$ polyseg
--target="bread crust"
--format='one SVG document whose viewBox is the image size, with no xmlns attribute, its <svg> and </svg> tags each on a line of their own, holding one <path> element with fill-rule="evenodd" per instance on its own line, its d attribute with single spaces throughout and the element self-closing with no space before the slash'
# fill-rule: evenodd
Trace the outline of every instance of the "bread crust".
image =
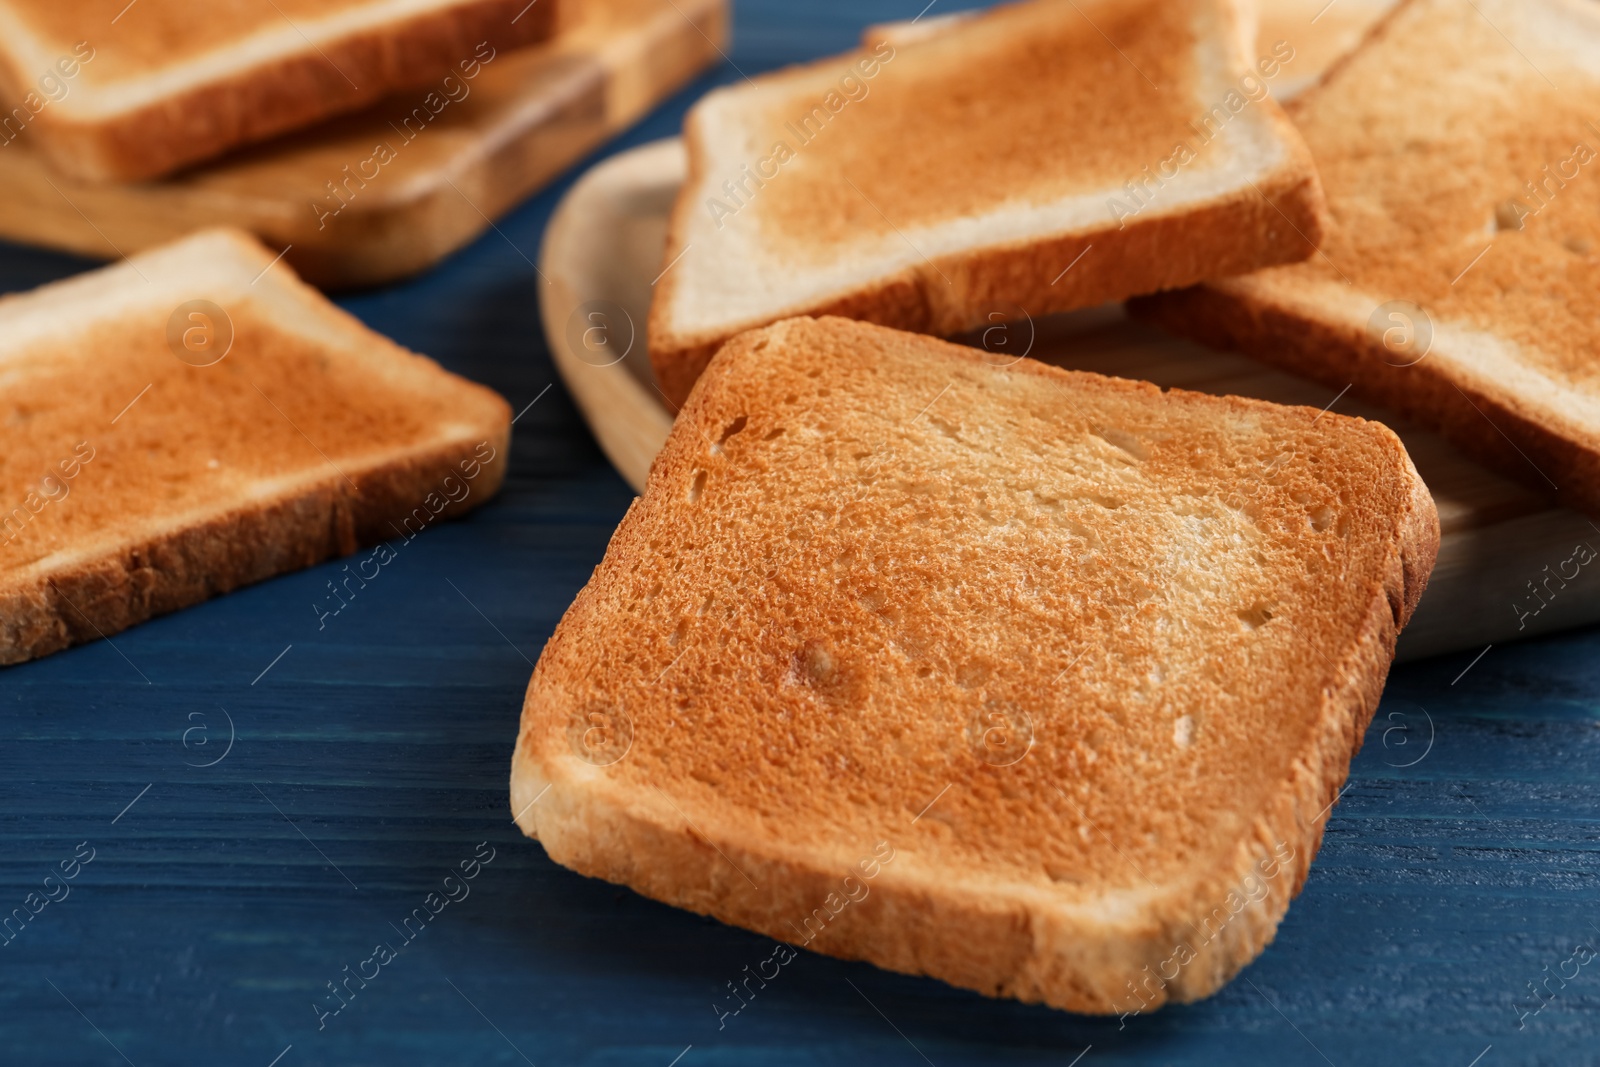
<svg viewBox="0 0 1600 1067">
<path fill-rule="evenodd" d="M 1399 630 L 1414 611 L 1439 548 L 1439 525 L 1431 498 L 1394 434 L 1379 424 L 1350 419 L 1380 440 L 1397 459 L 1392 537 L 1353 642 L 1332 655 L 1310 739 L 1269 806 L 1240 834 L 1230 863 L 1150 895 L 1128 914 L 1076 914 L 1054 907 L 1019 884 L 989 884 L 982 893 L 931 872 L 886 866 L 866 898 L 832 917 L 825 936 L 805 947 L 911 974 L 931 975 L 960 987 L 1081 1012 L 1135 1014 L 1171 1001 L 1192 1001 L 1214 992 L 1265 947 L 1305 878 L 1326 820 L 1380 696 Z M 645 895 L 792 943 L 801 940 L 794 922 L 835 891 L 855 857 L 779 840 L 707 835 L 664 794 L 626 788 L 600 770 L 578 769 L 541 746 L 550 724 L 569 716 L 589 680 L 574 672 L 568 648 L 621 574 L 644 567 L 651 496 L 684 483 L 708 439 L 714 439 L 733 409 L 721 403 L 728 374 L 785 323 L 737 336 L 707 369 L 653 468 L 646 495 L 626 515 L 602 564 L 556 630 L 530 681 L 512 771 L 511 808 L 519 824 L 559 863 L 585 874 L 632 887 Z M 1169 979 L 1162 970 L 1209 906 L 1224 899 L 1275 853 L 1287 875 L 1253 906 L 1245 908 Z M 1025 360 L 1011 370 L 1043 377 L 1067 378 L 1064 372 Z M 1263 402 L 1226 398 L 1233 411 L 1285 410 Z M 1159 395 L 1154 386 L 1109 379 L 1106 388 Z M 1136 987 L 1134 981 L 1159 971 L 1163 981 Z M 1311 422 L 1320 413 L 1297 408 Z"/>
<path fill-rule="evenodd" d="M 1214 348 L 1235 351 L 1353 393 L 1440 433 L 1463 453 L 1572 509 L 1600 516 L 1600 439 L 1584 424 L 1493 380 L 1500 359 L 1513 369 L 1521 362 L 1511 330 L 1517 326 L 1516 287 L 1539 288 L 1538 264 L 1520 259 L 1483 299 L 1476 316 L 1438 310 L 1423 294 L 1433 268 L 1395 254 L 1395 245 L 1359 253 L 1330 249 L 1338 279 L 1302 268 L 1201 284 L 1129 300 L 1129 314 Z M 1440 33 L 1436 7 L 1425 0 L 1402 0 L 1369 28 L 1360 46 L 1329 67 L 1315 86 L 1286 106 L 1289 114 L 1306 122 L 1306 135 L 1325 157 L 1329 175 L 1343 166 L 1351 187 L 1332 189 L 1342 217 L 1330 225 L 1330 238 L 1337 244 L 1342 226 L 1356 232 L 1364 222 L 1362 212 L 1395 213 L 1386 197 L 1402 188 L 1439 199 L 1447 188 L 1493 186 L 1476 175 L 1453 173 L 1450 181 L 1429 185 L 1440 166 L 1430 166 L 1428 180 L 1404 181 L 1365 152 L 1368 126 L 1379 102 L 1395 98 L 1371 94 L 1374 65 L 1408 72 L 1387 90 L 1418 101 L 1408 114 L 1426 114 L 1424 92 L 1448 92 L 1455 86 L 1417 78 L 1406 60 L 1418 35 L 1431 28 Z M 1389 297 L 1408 297 L 1426 305 L 1431 316 L 1493 339 L 1498 351 L 1471 371 L 1445 355 L 1440 339 L 1420 357 L 1398 361 L 1373 330 L 1320 296 L 1337 280 L 1365 295 L 1374 311 Z M 1407 264 L 1411 277 L 1377 286 L 1362 271 L 1389 261 Z M 1487 134 L 1473 149 L 1483 158 L 1511 149 Z M 1480 10 L 1471 19 L 1499 49 L 1504 41 Z M 1466 277 L 1460 292 L 1484 283 L 1464 270 L 1448 283 L 1451 291 Z M 1600 28 L 1591 5 L 1571 5 L 1587 19 L 1589 34 Z M 1587 289 L 1571 297 L 1574 309 L 1590 317 Z M 1494 95 L 1522 99 L 1528 88 L 1503 85 Z M 1588 355 L 1588 339 L 1580 332 L 1575 343 L 1581 358 Z M 1452 51 L 1453 61 L 1440 68 L 1464 69 L 1467 61 Z M 1452 231 L 1437 235 L 1442 245 L 1461 235 Z M 1404 143 L 1404 132 L 1390 131 L 1389 141 Z M 1485 204 L 1493 200 L 1492 188 L 1481 188 Z M 1319 107 L 1335 117 L 1317 119 Z"/>
<path fill-rule="evenodd" d="M 426 85 L 448 74 L 482 42 L 507 50 L 547 39 L 559 25 L 558 0 L 540 0 L 529 8 L 526 0 L 472 0 L 413 16 L 400 23 L 358 33 L 190 87 L 148 105 L 101 119 L 79 119 L 68 109 L 47 106 L 33 121 L 37 145 L 55 169 L 75 178 L 90 182 L 135 181 L 157 178 L 244 144 L 260 141 L 330 116 L 358 109 L 394 91 Z M 0 79 L 9 95 L 19 97 L 37 74 L 19 70 L 0 52 Z"/>
<path fill-rule="evenodd" d="M 1511 478 L 1552 495 L 1564 505 L 1592 515 L 1600 514 L 1600 443 L 1566 434 L 1539 411 L 1522 406 L 1513 395 L 1490 392 L 1469 379 L 1458 381 L 1438 361 L 1425 359 L 1410 365 L 1395 365 L 1392 355 L 1368 331 L 1305 314 L 1253 292 L 1248 286 L 1198 286 L 1128 301 L 1128 312 L 1173 333 L 1221 350 L 1238 352 L 1341 389 L 1348 385 L 1355 394 L 1435 430 L 1468 455 Z"/>
<path fill-rule="evenodd" d="M 1321 241 L 1330 217 L 1313 160 L 1293 124 L 1269 99 L 1259 104 L 1285 154 L 1280 164 L 1269 176 L 1184 210 L 1146 213 L 1089 229 L 972 248 L 924 261 L 823 300 L 795 302 L 759 319 L 708 332 L 682 332 L 674 327 L 671 310 L 680 283 L 671 266 L 688 248 L 691 219 L 701 208 L 694 196 L 706 174 L 706 122 L 700 107 L 685 118 L 688 176 L 671 212 L 665 252 L 648 319 L 649 353 L 661 391 L 676 409 L 714 354 L 735 333 L 793 316 L 840 316 L 919 333 L 948 336 L 994 323 L 993 314 L 1045 315 L 1306 259 Z M 1241 42 L 1229 42 L 1235 67 L 1248 70 Z M 1219 4 L 1241 26 L 1245 21 L 1232 1 Z"/>
<path fill-rule="evenodd" d="M 998 306 L 1023 308 L 1030 317 L 1087 307 L 1139 293 L 1188 285 L 1207 278 L 1243 273 L 1262 267 L 1304 260 L 1322 235 L 1326 206 L 1310 159 L 1297 148 L 1295 161 L 1254 190 L 1220 198 L 1188 213 L 1130 219 L 1125 227 L 977 249 L 908 268 L 823 304 L 791 306 L 773 318 L 839 316 L 912 332 L 948 336 L 993 323 L 987 316 Z M 660 283 L 649 314 L 649 352 L 659 385 L 672 404 L 681 406 L 714 354 L 733 334 L 680 338 L 665 323 L 673 284 L 670 270 Z M 683 216 L 695 206 L 680 199 L 673 212 L 667 248 L 682 248 Z M 1093 270 L 1060 270 L 1080 256 L 1093 257 Z M 697 163 L 691 151 L 689 183 L 694 184 Z"/>
<path fill-rule="evenodd" d="M 290 470 L 272 492 L 242 492 L 200 514 L 156 522 L 148 515 L 123 517 L 127 527 L 96 526 L 36 562 L 0 569 L 0 666 L 18 663 L 99 638 L 255 582 L 387 541 L 417 536 L 410 528 L 463 514 L 492 497 L 505 479 L 512 413 L 505 399 L 377 336 L 295 277 L 255 240 L 238 231 L 211 230 L 106 269 L 5 299 L 8 312 L 40 307 L 68 333 L 102 306 L 117 305 L 116 272 L 164 281 L 157 262 L 172 263 L 177 250 L 209 257 L 197 268 L 191 257 L 182 268 L 257 275 L 258 292 L 279 297 L 276 309 L 311 320 L 309 326 L 281 325 L 293 344 L 326 344 L 324 358 L 337 361 L 366 339 L 389 364 L 375 360 L 363 369 L 409 380 L 430 405 L 448 405 L 449 430 L 432 429 L 360 463 L 336 451 L 315 467 Z M 468 471 L 469 490 L 455 499 L 446 479 Z M 102 424 L 102 414 L 80 404 L 83 429 Z M 157 314 L 144 320 L 159 330 L 164 318 Z M 133 465 L 124 477 L 142 473 Z"/>
<path fill-rule="evenodd" d="M 222 515 L 119 546 L 63 567 L 0 584 L 0 665 L 15 664 L 115 634 L 160 615 L 171 613 L 245 586 L 397 538 L 396 526 L 466 460 L 471 459 L 477 442 L 436 447 L 362 471 L 347 471 L 354 487 L 336 472 L 290 495 L 259 506 L 234 508 Z M 472 497 L 448 504 L 435 519 L 449 519 L 469 511 L 497 492 L 504 479 L 510 423 L 492 439 L 497 457 L 482 466 Z"/>
</svg>

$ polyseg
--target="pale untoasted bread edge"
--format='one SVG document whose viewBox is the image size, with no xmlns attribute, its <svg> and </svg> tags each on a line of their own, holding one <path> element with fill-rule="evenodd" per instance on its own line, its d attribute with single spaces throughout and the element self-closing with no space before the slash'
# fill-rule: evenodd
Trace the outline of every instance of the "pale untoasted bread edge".
<svg viewBox="0 0 1600 1067">
<path fill-rule="evenodd" d="M 1166 887 L 1161 900 L 1131 921 L 1090 924 L 1036 910 L 1014 886 L 998 885 L 984 894 L 957 894 L 938 881 L 903 879 L 887 868 L 871 891 L 884 896 L 876 915 L 894 915 L 894 922 L 868 922 L 848 909 L 831 921 L 829 938 L 816 950 L 913 974 L 928 974 L 987 995 L 1012 997 L 1081 1012 L 1120 1013 L 1198 999 L 1215 991 L 1270 943 L 1292 896 L 1300 890 L 1321 840 L 1323 826 L 1379 700 L 1399 632 L 1417 606 L 1438 551 L 1439 525 L 1432 499 L 1395 435 L 1381 424 L 1350 420 L 1390 443 L 1404 460 L 1411 492 L 1390 550 L 1381 587 L 1373 589 L 1357 638 L 1332 665 L 1336 684 L 1325 690 L 1314 739 L 1273 808 L 1261 813 L 1228 869 L 1197 872 L 1190 883 Z M 554 861 L 587 875 L 630 886 L 647 896 L 793 943 L 798 932 L 791 924 L 837 889 L 840 870 L 783 858 L 761 842 L 709 841 L 676 810 L 635 792 L 615 796 L 598 781 L 547 780 L 520 734 L 512 769 L 511 809 L 524 832 L 539 839 Z M 1294 850 L 1283 868 L 1286 877 L 1256 905 L 1245 908 L 1145 1003 L 1126 989 L 1127 976 L 1170 956 L 1176 943 L 1191 938 L 1191 916 L 1242 883 L 1279 841 Z M 651 484 L 676 484 L 693 462 L 700 434 L 683 433 L 661 454 L 651 471 Z M 732 360 L 714 360 L 679 420 L 714 434 L 707 396 Z M 536 668 L 524 709 L 525 720 L 555 682 Z M 751 348 L 768 334 L 761 329 L 739 335 L 727 348 Z M 1047 376 L 1067 373 L 1025 360 L 1014 369 Z M 746 875 L 763 888 L 755 905 L 742 891 Z M 1117 388 L 1155 390 L 1152 385 L 1108 379 Z M 587 588 L 567 616 L 586 610 Z M 618 535 L 639 517 L 636 508 L 624 519 Z M 1272 407 L 1264 402 L 1230 398 L 1230 402 Z M 1070 955 L 1050 947 L 1071 945 Z"/>
<path fill-rule="evenodd" d="M 986 314 L 998 306 L 1020 306 L 1030 315 L 1044 315 L 1086 307 L 1150 291 L 1187 285 L 1207 278 L 1232 275 L 1308 258 L 1322 235 L 1326 209 L 1311 161 L 1296 139 L 1293 161 L 1256 190 L 1217 200 L 1187 214 L 1131 219 L 1123 230 L 1112 228 L 1007 246 L 976 249 L 964 256 L 940 257 L 936 267 L 966 287 L 959 317 L 939 315 L 930 294 L 937 285 L 942 303 L 953 299 L 940 275 L 927 265 L 913 266 L 820 306 L 793 306 L 774 316 L 774 320 L 798 315 L 836 315 L 915 332 L 946 336 L 986 324 Z M 652 302 L 649 321 L 650 356 L 661 389 L 672 404 L 681 405 L 713 354 L 737 331 L 682 338 L 667 332 L 665 308 L 672 286 L 670 270 Z M 1059 273 L 1089 248 L 1082 267 Z M 1241 239 L 1240 234 L 1258 235 L 1255 240 Z"/>
<path fill-rule="evenodd" d="M 356 110 L 398 90 L 433 84 L 473 57 L 478 43 L 488 40 L 501 51 L 547 39 L 559 24 L 558 0 L 541 0 L 529 7 L 526 0 L 477 0 L 415 15 L 382 30 L 361 33 L 287 57 L 244 68 L 223 79 L 200 84 L 152 104 L 98 120 L 79 120 L 68 109 L 45 107 L 25 131 L 55 169 L 75 179 L 92 182 L 149 180 L 216 156 L 236 146 L 260 141 L 330 116 Z M 0 81 L 9 96 L 21 99 L 39 73 L 12 69 L 0 54 Z"/>
</svg>

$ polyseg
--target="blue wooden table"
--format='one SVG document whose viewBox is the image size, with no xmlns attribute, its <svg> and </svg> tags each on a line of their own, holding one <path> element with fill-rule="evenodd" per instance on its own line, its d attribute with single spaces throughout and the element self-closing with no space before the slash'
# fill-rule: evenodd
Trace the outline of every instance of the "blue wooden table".
<svg viewBox="0 0 1600 1067">
<path fill-rule="evenodd" d="M 1212 1000 L 1118 1023 L 1000 1001 L 804 953 L 738 1014 L 718 1021 L 728 982 L 771 953 L 770 942 L 559 869 L 511 826 L 506 796 L 510 752 L 530 664 L 601 554 L 631 495 L 600 454 L 557 380 L 541 337 L 534 267 L 541 231 L 565 183 L 524 205 L 487 236 L 424 278 L 341 302 L 375 328 L 502 392 L 520 411 L 506 491 L 470 519 L 429 531 L 321 631 L 312 607 L 337 564 L 278 579 L 97 643 L 0 673 L 0 912 L 39 909 L 0 949 L 0 1062 L 7 1064 L 451 1065 L 978 1064 L 1571 1064 L 1600 1062 L 1600 919 L 1600 632 L 1589 631 L 1396 669 L 1306 887 L 1266 953 Z M 713 83 L 847 47 L 866 21 L 913 16 L 918 4 L 741 2 L 732 60 L 605 151 L 674 133 L 688 103 Z M 24 289 L 84 268 L 65 256 L 0 248 L 0 289 Z"/>
</svg>

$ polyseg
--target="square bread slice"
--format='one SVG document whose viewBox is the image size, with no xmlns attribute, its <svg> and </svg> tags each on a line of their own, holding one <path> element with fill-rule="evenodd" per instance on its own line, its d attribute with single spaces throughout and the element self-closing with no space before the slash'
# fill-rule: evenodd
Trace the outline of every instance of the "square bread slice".
<svg viewBox="0 0 1600 1067">
<path fill-rule="evenodd" d="M 92 181 L 149 179 L 336 113 L 351 111 L 398 89 L 437 84 L 439 99 L 460 92 L 460 75 L 499 51 L 544 39 L 556 29 L 558 0 L 239 0 L 223 5 L 193 0 L 0 0 L 0 150 L 22 136 L 30 136 L 56 168 L 76 178 Z"/>
<path fill-rule="evenodd" d="M 1464 451 L 1579 510 L 1600 515 L 1600 361 L 1595 358 L 1600 309 L 1600 5 L 1579 0 L 1414 0 L 1396 7 L 1361 47 L 1290 107 L 1319 166 L 1333 216 L 1320 254 L 1304 262 L 1134 302 L 1131 309 L 1176 333 L 1263 359 L 1362 395 L 1443 434 Z"/>
<path fill-rule="evenodd" d="M 596 571 L 546 645 L 529 686 L 512 767 L 511 811 L 557 863 L 790 943 L 982 991 L 1087 1012 L 1127 1012 L 1208 995 L 1263 949 L 1301 884 L 1386 678 L 1396 638 L 1425 586 L 1439 544 L 1436 509 L 1397 437 L 1377 423 L 1235 397 L 1215 397 L 1035 364 L 990 365 L 979 351 L 851 320 L 796 318 L 735 337 L 712 362 Z"/>
<path fill-rule="evenodd" d="M 1320 235 L 1323 204 L 1317 177 L 1298 135 L 1267 91 L 1282 57 L 1251 55 L 1247 22 L 1229 0 L 1034 0 L 998 8 L 902 46 L 889 43 L 717 90 L 697 104 L 684 124 L 690 172 L 675 205 L 648 326 L 650 354 L 664 395 L 678 406 L 715 350 L 734 333 L 793 315 L 830 313 L 943 336 L 999 321 L 1084 306 L 1304 258 Z"/>
<path fill-rule="evenodd" d="M 100 637 L 229 590 L 380 542 L 404 538 L 488 500 L 503 479 L 511 416 L 505 400 L 372 332 L 297 279 L 254 239 L 236 231 L 211 229 L 113 266 L 0 300 L 0 664 L 15 663 Z"/>
</svg>

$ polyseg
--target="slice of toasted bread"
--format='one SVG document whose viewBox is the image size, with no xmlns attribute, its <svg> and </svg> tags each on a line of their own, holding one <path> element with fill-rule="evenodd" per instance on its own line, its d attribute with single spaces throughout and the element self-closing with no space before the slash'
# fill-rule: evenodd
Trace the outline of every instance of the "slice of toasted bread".
<svg viewBox="0 0 1600 1067">
<path fill-rule="evenodd" d="M 461 72 L 476 69 L 487 55 L 549 37 L 558 21 L 557 0 L 236 0 L 223 4 L 185 0 L 83 0 L 65 4 L 44 0 L 0 0 L 0 150 L 26 134 L 62 172 L 89 181 L 148 179 L 331 115 L 361 107 L 396 89 L 436 84 L 440 101 L 460 91 Z"/>
<path fill-rule="evenodd" d="M 1133 303 L 1133 309 L 1175 332 L 1255 356 L 1364 395 L 1445 434 L 1462 450 L 1581 510 L 1600 514 L 1600 382 L 1594 358 L 1594 330 L 1600 307 L 1600 135 L 1592 117 L 1600 112 L 1600 6 L 1576 1 L 1416 0 L 1397 7 L 1359 48 L 1291 108 L 1322 172 L 1334 218 L 1318 256 L 1301 263 Z M 1428 62 L 1417 61 L 1418 42 L 1426 42 Z"/>
<path fill-rule="evenodd" d="M 492 496 L 502 479 L 511 418 L 505 401 L 368 330 L 301 282 L 253 239 L 235 231 L 212 229 L 95 272 L 0 301 L 0 663 L 15 663 L 104 635 L 243 585 L 383 541 L 412 537 L 438 519 L 461 513 Z"/>
<path fill-rule="evenodd" d="M 1354 48 L 1371 27 L 1397 0 L 1279 0 L 1261 0 L 1255 6 L 1255 55 L 1266 56 L 1276 51 L 1289 57 L 1282 62 L 1283 73 L 1269 84 L 1273 94 L 1281 102 L 1292 98 L 1317 81 L 1332 63 Z M 869 26 L 862 36 L 862 47 L 870 52 L 883 42 L 897 47 L 944 32 L 981 13 L 975 9 Z"/>
<path fill-rule="evenodd" d="M 712 362 L 599 567 L 546 646 L 529 688 L 511 773 L 516 821 L 562 865 L 793 943 L 982 991 L 1089 1012 L 1125 1011 L 1208 995 L 1263 949 L 1301 883 L 1384 681 L 1396 638 L 1424 588 L 1439 541 L 1435 507 L 1396 436 L 1380 424 L 1240 398 L 1209 396 L 1023 362 L 999 368 L 975 350 L 850 320 L 798 318 L 738 336 Z"/>
<path fill-rule="evenodd" d="M 1309 156 L 1265 86 L 1282 68 L 1279 57 L 1251 57 L 1234 0 L 1034 0 L 997 9 L 898 47 L 889 43 L 712 92 L 693 109 L 685 125 L 690 172 L 675 207 L 649 322 L 649 350 L 664 394 L 679 405 L 714 350 L 733 333 L 795 314 L 834 313 L 923 332 L 949 334 L 1003 319 L 1063 310 L 1305 257 L 1320 234 L 1321 194 Z"/>
</svg>

